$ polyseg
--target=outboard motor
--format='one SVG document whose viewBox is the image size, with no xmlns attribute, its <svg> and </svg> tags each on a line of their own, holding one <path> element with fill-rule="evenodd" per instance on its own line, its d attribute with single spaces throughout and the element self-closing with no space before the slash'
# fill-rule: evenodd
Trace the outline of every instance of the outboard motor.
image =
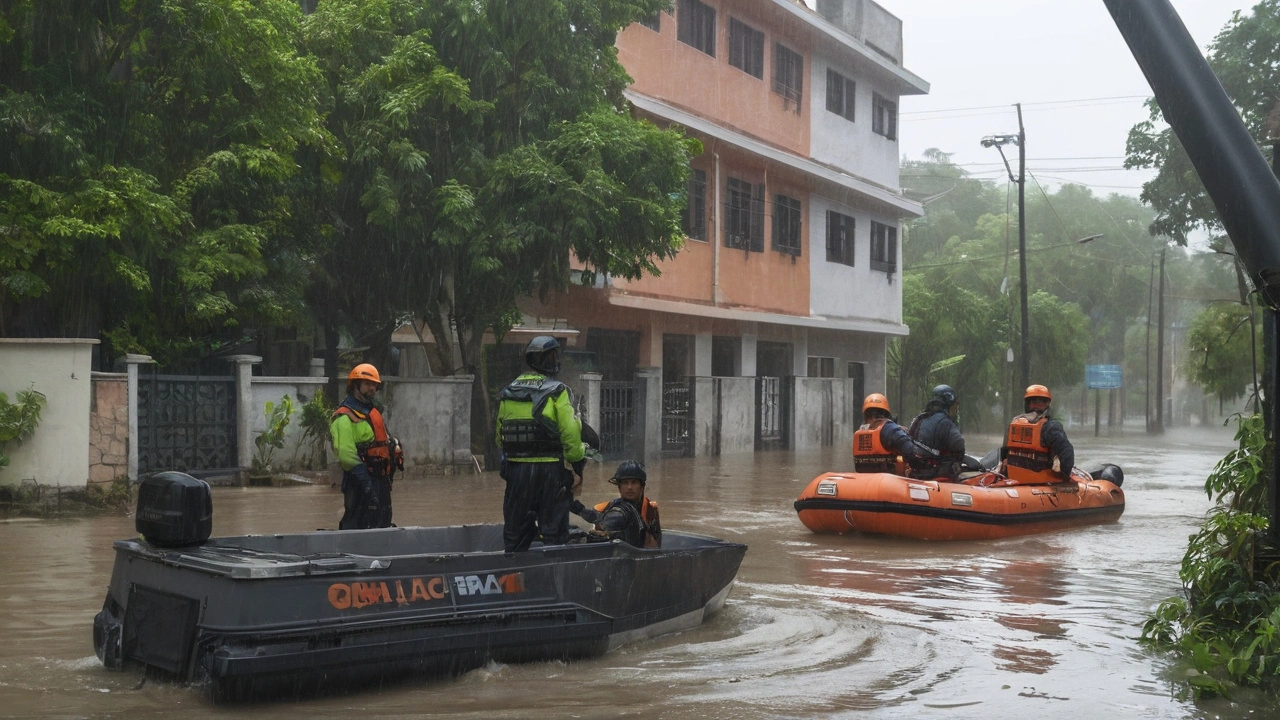
<svg viewBox="0 0 1280 720">
<path fill-rule="evenodd" d="M 1095 479 L 1109 481 L 1118 487 L 1122 486 L 1124 478 L 1124 473 L 1120 466 L 1112 464 L 1105 464 L 1089 473 Z"/>
<path fill-rule="evenodd" d="M 139 486 L 135 527 L 148 543 L 160 547 L 174 547 L 204 543 L 210 536 L 212 528 L 212 502 L 210 486 L 205 482 L 182 472 L 166 471 L 147 477 Z"/>
</svg>

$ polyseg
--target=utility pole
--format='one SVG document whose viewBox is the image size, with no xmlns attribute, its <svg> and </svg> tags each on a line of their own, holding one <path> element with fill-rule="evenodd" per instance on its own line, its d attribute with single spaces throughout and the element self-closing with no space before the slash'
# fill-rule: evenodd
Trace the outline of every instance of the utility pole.
<svg viewBox="0 0 1280 720">
<path fill-rule="evenodd" d="M 1018 184 L 1019 188 L 1018 205 L 1018 227 L 1020 287 L 1021 333 L 1021 387 L 1026 388 L 1030 383 L 1030 364 L 1029 351 L 1030 347 L 1028 305 L 1028 291 L 1026 257 L 1025 190 L 1027 152 L 1021 105 L 1016 103 L 1019 126 L 1018 140 L 1019 150 L 1019 167 Z"/>
<path fill-rule="evenodd" d="M 1161 248 L 1159 271 L 1157 324 L 1157 364 L 1156 405 L 1156 418 L 1153 430 L 1160 435 L 1164 432 L 1164 364 L 1165 330 L 1164 307 L 1165 262 L 1167 250 L 1167 243 Z"/>
</svg>

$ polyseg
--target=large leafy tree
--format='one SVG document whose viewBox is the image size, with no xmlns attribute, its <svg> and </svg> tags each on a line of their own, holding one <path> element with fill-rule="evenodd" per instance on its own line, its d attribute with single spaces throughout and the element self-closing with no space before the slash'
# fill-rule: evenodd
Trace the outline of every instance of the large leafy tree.
<svg viewBox="0 0 1280 720">
<path fill-rule="evenodd" d="M 1252 134 L 1261 144 L 1276 135 L 1268 120 L 1280 100 L 1280 12 L 1280 0 L 1264 0 L 1254 6 L 1249 14 L 1236 13 L 1210 46 L 1207 59 Z M 1183 244 L 1190 231 L 1201 229 L 1215 235 L 1219 244 L 1225 243 L 1217 213 L 1176 136 L 1163 121 L 1158 105 L 1153 100 L 1148 102 L 1150 117 L 1132 128 L 1128 136 L 1126 167 L 1157 168 L 1157 176 L 1144 185 L 1142 199 L 1155 209 L 1156 217 L 1151 227 L 1153 233 L 1173 237 Z"/>
<path fill-rule="evenodd" d="M 618 30 L 665 5 L 659 0 L 560 0 L 532 5 L 505 0 L 414 2 L 407 0 L 328 0 L 307 23 L 308 46 L 327 76 L 334 101 L 327 125 L 341 143 L 329 205 L 336 240 L 319 265 L 317 311 L 328 326 L 360 327 L 377 346 L 406 315 L 423 319 L 441 350 L 433 365 L 446 372 L 468 372 L 477 376 L 473 398 L 474 437 L 484 437 L 491 428 L 479 348 L 485 331 L 505 332 L 516 319 L 516 299 L 566 286 L 575 268 L 633 278 L 656 269 L 656 262 L 674 255 L 681 241 L 680 220 L 689 155 L 698 149 L 681 135 L 632 118 L 621 95 L 628 80 L 616 58 L 614 44 Z"/>
<path fill-rule="evenodd" d="M 297 310 L 299 303 L 271 279 L 271 270 L 291 265 L 285 237 L 291 211 L 286 185 L 296 172 L 294 154 L 305 145 L 323 143 L 316 99 L 319 77 L 312 62 L 297 53 L 299 9 L 292 0 L 19 0 L 0 7 L 0 334 L 104 335 L 110 352 L 147 351 L 163 359 L 190 349 L 246 319 L 279 318 Z"/>
<path fill-rule="evenodd" d="M 1256 314 L 1248 307 L 1236 304 L 1218 303 L 1204 308 L 1193 320 L 1187 338 L 1187 352 L 1184 362 L 1184 369 L 1189 379 L 1207 392 L 1217 395 L 1221 403 L 1235 400 L 1254 391 L 1253 385 L 1261 348 L 1255 337 Z"/>
</svg>

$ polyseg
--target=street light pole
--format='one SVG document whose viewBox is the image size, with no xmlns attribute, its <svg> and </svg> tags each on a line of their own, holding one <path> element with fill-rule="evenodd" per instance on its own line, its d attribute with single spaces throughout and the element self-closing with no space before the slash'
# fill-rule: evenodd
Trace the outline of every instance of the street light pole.
<svg viewBox="0 0 1280 720">
<path fill-rule="evenodd" d="M 1018 135 L 1019 157 L 1019 170 L 1018 181 L 1019 191 L 1018 204 L 1019 208 L 1018 227 L 1020 286 L 1021 336 L 1021 387 L 1029 387 L 1030 379 L 1028 295 L 1026 259 L 1025 187 L 1026 173 L 1026 160 L 1025 133 L 1020 102 L 1017 106 L 1019 129 Z"/>
</svg>

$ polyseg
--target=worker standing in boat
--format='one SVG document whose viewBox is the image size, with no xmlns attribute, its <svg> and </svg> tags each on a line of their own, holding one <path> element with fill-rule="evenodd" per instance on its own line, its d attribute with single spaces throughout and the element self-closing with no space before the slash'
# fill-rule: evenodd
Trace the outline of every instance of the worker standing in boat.
<svg viewBox="0 0 1280 720">
<path fill-rule="evenodd" d="M 344 513 L 339 525 L 341 530 L 390 527 L 392 515 L 391 486 L 395 471 L 403 468 L 403 455 L 398 440 L 388 435 L 381 412 L 374 405 L 374 398 L 381 385 L 380 376 L 375 366 L 362 362 L 349 372 L 347 389 L 348 395 L 332 414 L 329 427 L 334 450 L 343 469 L 342 491 L 344 496 Z"/>
<path fill-rule="evenodd" d="M 1008 429 L 1004 451 L 1007 478 L 1026 483 L 1037 483 L 1069 481 L 1074 463 L 1074 450 L 1061 423 L 1050 416 L 1052 397 L 1048 387 L 1034 383 L 1026 389 L 1024 396 L 1024 413 L 1013 418 Z"/>
<path fill-rule="evenodd" d="M 924 411 L 913 420 L 907 433 L 915 442 L 924 447 L 926 454 L 912 468 L 912 477 L 924 479 L 941 478 L 954 479 L 958 476 L 965 454 L 965 443 L 955 419 L 957 395 L 949 385 L 939 385 L 932 389 L 931 398 Z"/>
<path fill-rule="evenodd" d="M 573 410 L 571 392 L 568 386 L 555 379 L 561 368 L 559 343 L 550 336 L 538 336 L 531 340 L 525 351 L 525 360 L 532 371 L 520 375 L 500 392 L 496 432 L 503 451 L 500 474 L 506 483 L 503 503 L 504 525 L 504 546 L 507 552 L 524 551 L 539 533 L 546 544 L 563 544 L 568 538 L 570 504 L 583 474 L 585 450 L 581 437 L 581 425 Z M 566 461 L 573 467 L 572 473 L 563 466 Z"/>
<path fill-rule="evenodd" d="M 865 398 L 863 406 L 864 423 L 853 435 L 853 453 L 856 472 L 863 473 L 882 472 L 903 474 L 900 459 L 911 465 L 920 464 L 924 453 L 903 428 L 893 420 L 887 398 L 881 393 L 872 393 Z"/>
<path fill-rule="evenodd" d="M 645 495 L 647 484 L 647 470 L 641 462 L 629 460 L 619 464 L 610 482 L 619 488 L 619 497 L 609 501 L 597 504 L 594 508 L 587 508 L 578 500 L 572 501 L 571 510 L 593 524 L 595 533 L 614 539 L 619 539 L 636 547 L 651 548 L 660 547 L 662 535 L 658 505 Z"/>
</svg>

